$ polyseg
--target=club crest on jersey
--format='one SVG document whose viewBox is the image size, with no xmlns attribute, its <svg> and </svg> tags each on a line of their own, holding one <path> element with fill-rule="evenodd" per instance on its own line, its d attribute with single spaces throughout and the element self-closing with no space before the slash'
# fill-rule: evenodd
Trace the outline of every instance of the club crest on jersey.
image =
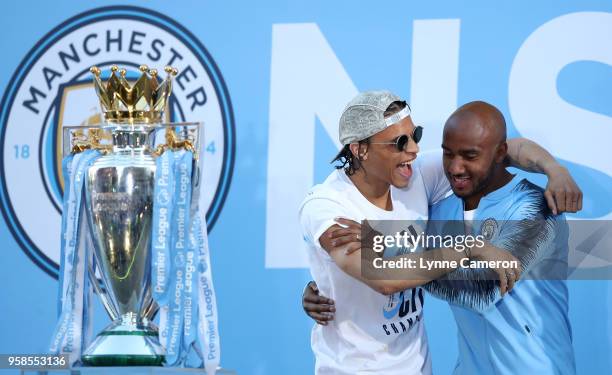
<svg viewBox="0 0 612 375">
<path fill-rule="evenodd" d="M 485 240 L 490 241 L 494 236 L 497 230 L 498 226 L 497 221 L 493 218 L 488 218 L 483 221 L 483 222 L 481 226 L 481 233 L 485 239 Z"/>
</svg>

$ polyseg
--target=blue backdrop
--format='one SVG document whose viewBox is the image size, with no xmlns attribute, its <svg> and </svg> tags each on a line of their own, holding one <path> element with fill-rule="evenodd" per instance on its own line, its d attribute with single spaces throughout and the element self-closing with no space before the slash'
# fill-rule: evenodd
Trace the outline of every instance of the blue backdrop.
<svg viewBox="0 0 612 375">
<path fill-rule="evenodd" d="M 0 61 L 2 189 L 0 300 L 0 353 L 42 353 L 47 346 L 56 320 L 56 267 L 59 250 L 59 212 L 62 184 L 57 172 L 59 127 L 82 123 L 95 109 L 90 95 L 78 89 L 90 81 L 85 68 L 117 61 L 137 67 L 142 61 L 159 68 L 171 61 L 185 74 L 175 84 L 174 119 L 205 121 L 206 139 L 203 144 L 206 190 L 201 201 L 208 211 L 214 281 L 218 295 L 222 365 L 244 374 L 312 373 L 314 361 L 310 347 L 310 322 L 301 309 L 300 295 L 309 276 L 297 223 L 297 205 L 310 185 L 322 181 L 331 170 L 329 162 L 338 147 L 337 120 L 344 104 L 358 91 L 387 87 L 412 103 L 414 121 L 427 127 L 422 149 L 438 148 L 443 121 L 458 105 L 479 98 L 500 107 L 508 120 L 510 136 L 526 136 L 545 146 L 576 176 L 586 196 L 580 218 L 612 218 L 612 169 L 608 143 L 612 136 L 612 1 L 415 2 L 321 1 L 122 1 L 8 2 L 0 13 L 2 57 Z M 612 372 L 612 284 L 607 281 L 571 281 L 570 286 L 570 315 L 579 374 Z M 426 321 L 436 373 L 450 373 L 456 358 L 456 329 L 447 305 L 430 297 L 426 302 Z M 97 305 L 95 328 L 99 331 L 108 321 L 101 307 Z M 541 185 L 546 180 L 532 176 Z"/>
</svg>

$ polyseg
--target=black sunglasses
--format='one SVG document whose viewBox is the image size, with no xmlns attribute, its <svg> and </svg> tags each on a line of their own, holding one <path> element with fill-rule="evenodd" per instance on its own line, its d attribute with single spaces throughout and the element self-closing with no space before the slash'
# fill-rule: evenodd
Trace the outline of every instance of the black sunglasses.
<svg viewBox="0 0 612 375">
<path fill-rule="evenodd" d="M 418 144 L 422 137 L 423 130 L 423 126 L 416 126 L 412 134 L 413 135 L 404 134 L 396 138 L 394 142 L 370 142 L 370 144 L 391 144 L 396 146 L 397 151 L 404 151 L 410 140 L 412 138 L 415 143 Z"/>
</svg>

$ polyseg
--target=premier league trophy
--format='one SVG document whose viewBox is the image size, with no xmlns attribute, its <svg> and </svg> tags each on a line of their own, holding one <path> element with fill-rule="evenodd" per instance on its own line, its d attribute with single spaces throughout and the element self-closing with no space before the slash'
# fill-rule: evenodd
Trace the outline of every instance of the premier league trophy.
<svg viewBox="0 0 612 375">
<path fill-rule="evenodd" d="M 166 66 L 166 78 L 160 83 L 155 70 L 140 66 L 141 75 L 132 86 L 126 78 L 126 71 L 113 66 L 109 80 L 102 82 L 100 69 L 93 67 L 94 83 L 105 121 L 97 126 L 86 125 L 64 128 L 64 158 L 65 197 L 63 218 L 62 261 L 60 276 L 61 314 L 51 347 L 51 352 L 71 354 L 77 364 L 95 366 L 165 365 L 184 366 L 188 358 L 196 353 L 200 359 L 200 367 L 207 357 L 215 368 L 218 363 L 218 349 L 213 357 L 207 350 L 218 345 L 216 326 L 216 306 L 204 305 L 212 290 L 206 235 L 202 235 L 202 225 L 197 206 L 199 185 L 198 155 L 200 127 L 197 123 L 162 124 L 164 111 L 168 103 L 176 70 Z M 90 343 L 90 290 L 95 290 L 113 321 Z M 161 314 L 159 330 L 152 321 L 159 310 Z M 215 317 L 214 326 L 210 326 L 211 311 Z M 213 330 L 215 337 L 208 337 L 205 333 Z"/>
<path fill-rule="evenodd" d="M 127 363 L 134 362 L 145 365 L 160 365 L 164 358 L 164 351 L 159 342 L 157 329 L 153 327 L 145 312 L 152 304 L 150 265 L 151 259 L 150 242 L 156 164 L 152 154 L 150 138 L 154 131 L 153 124 L 161 124 L 161 116 L 171 89 L 171 76 L 177 72 L 169 68 L 167 78 L 161 87 L 154 87 L 157 83 L 155 70 L 150 72 L 152 77 L 148 77 L 147 67 L 142 67 L 143 75 L 131 89 L 125 78 L 125 70 L 118 78 L 114 73 L 105 88 L 100 78 L 100 70 L 94 67 L 91 72 L 95 75 L 94 84 L 102 105 L 107 123 L 112 124 L 112 151 L 96 160 L 87 171 L 85 186 L 85 213 L 93 245 L 94 253 L 107 294 L 103 294 L 109 314 L 116 318 L 97 338 L 83 354 L 83 362 L 90 365 L 105 364 L 115 361 Z M 113 73 L 118 69 L 113 67 Z"/>
</svg>

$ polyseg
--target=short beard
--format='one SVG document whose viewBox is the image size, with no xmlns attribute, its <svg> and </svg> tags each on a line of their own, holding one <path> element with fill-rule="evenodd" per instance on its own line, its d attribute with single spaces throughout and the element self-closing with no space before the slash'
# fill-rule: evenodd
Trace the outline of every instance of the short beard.
<svg viewBox="0 0 612 375">
<path fill-rule="evenodd" d="M 496 165 L 495 160 L 493 160 L 489 168 L 485 177 L 474 189 L 470 196 L 475 195 L 481 192 L 487 188 L 490 184 L 493 178 L 497 164 Z"/>
</svg>

